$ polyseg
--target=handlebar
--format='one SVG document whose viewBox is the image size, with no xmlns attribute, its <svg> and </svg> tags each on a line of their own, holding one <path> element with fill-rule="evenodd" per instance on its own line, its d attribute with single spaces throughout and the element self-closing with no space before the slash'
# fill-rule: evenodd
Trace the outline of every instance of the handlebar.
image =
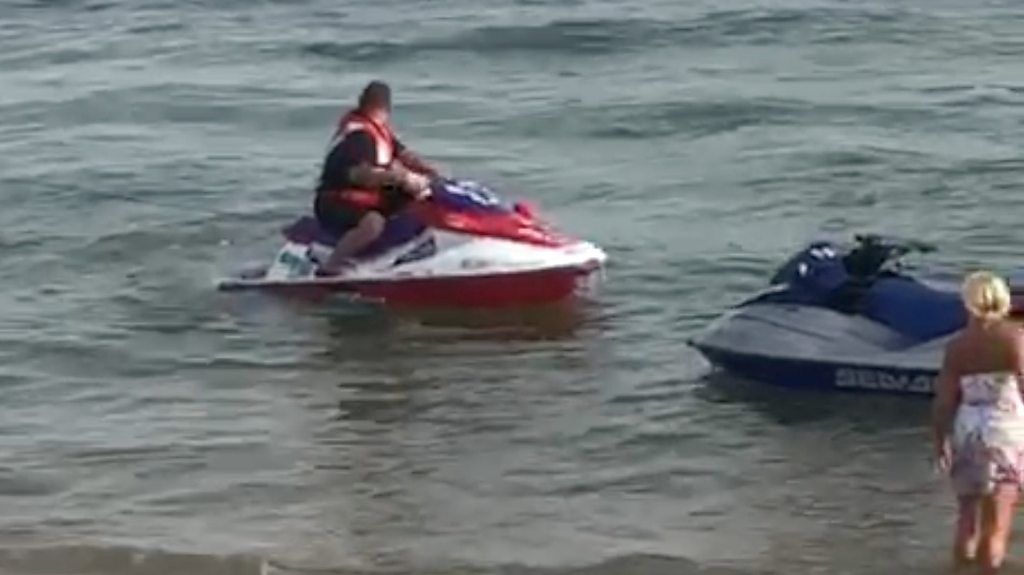
<svg viewBox="0 0 1024 575">
<path fill-rule="evenodd" d="M 883 247 L 901 255 L 913 252 L 926 253 L 936 252 L 937 248 L 934 244 L 918 240 L 878 234 L 856 234 L 854 237 L 858 247 Z"/>
<path fill-rule="evenodd" d="M 936 246 L 923 241 L 871 234 L 856 234 L 855 238 L 856 246 L 845 256 L 844 261 L 848 271 L 852 276 L 865 280 L 876 277 L 891 265 L 900 267 L 899 259 L 912 252 L 925 253 L 936 251 Z"/>
</svg>

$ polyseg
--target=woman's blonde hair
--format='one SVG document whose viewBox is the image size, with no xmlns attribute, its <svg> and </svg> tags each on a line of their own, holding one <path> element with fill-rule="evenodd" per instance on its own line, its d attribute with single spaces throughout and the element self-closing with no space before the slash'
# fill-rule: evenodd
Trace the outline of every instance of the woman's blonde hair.
<svg viewBox="0 0 1024 575">
<path fill-rule="evenodd" d="M 963 284 L 961 295 L 966 309 L 977 318 L 988 321 L 1001 319 L 1007 316 L 1011 308 L 1011 297 L 1008 285 L 1002 278 L 990 272 L 984 271 L 978 271 L 968 275 Z"/>
</svg>

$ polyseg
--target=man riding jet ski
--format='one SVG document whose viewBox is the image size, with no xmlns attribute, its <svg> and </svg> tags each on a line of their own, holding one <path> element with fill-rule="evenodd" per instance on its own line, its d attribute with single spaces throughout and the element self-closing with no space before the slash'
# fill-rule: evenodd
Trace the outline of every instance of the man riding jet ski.
<svg viewBox="0 0 1024 575">
<path fill-rule="evenodd" d="M 387 125 L 391 94 L 386 85 L 375 81 L 365 88 L 358 107 L 343 116 L 326 160 L 314 204 L 315 217 L 303 216 L 282 230 L 286 241 L 271 264 L 219 282 L 220 289 L 343 293 L 358 299 L 368 299 L 398 306 L 437 307 L 501 307 L 542 305 L 562 301 L 588 286 L 587 279 L 604 265 L 606 253 L 594 244 L 560 234 L 525 203 L 505 201 L 489 187 L 478 182 L 440 177 L 435 169 L 403 146 Z"/>
<path fill-rule="evenodd" d="M 829 390 L 854 390 L 931 395 L 946 341 L 967 322 L 956 282 L 911 277 L 904 272 L 900 259 L 908 253 L 932 251 L 930 246 L 917 242 L 867 235 L 855 237 L 855 245 L 846 247 L 827 242 L 815 242 L 791 257 L 772 277 L 769 288 L 737 305 L 690 342 L 716 367 L 749 379 L 786 386 Z"/>
<path fill-rule="evenodd" d="M 403 205 L 403 195 L 419 198 L 428 188 L 430 179 L 438 176 L 438 171 L 409 149 L 396 137 L 390 123 L 391 111 L 391 91 L 389 85 L 374 80 L 366 86 L 359 97 L 358 106 L 344 114 L 339 121 L 324 162 L 314 204 L 314 212 L 319 223 L 325 230 L 338 234 L 340 238 L 331 256 L 319 266 L 319 274 L 326 275 L 337 273 L 342 266 L 351 267 L 350 257 L 379 237 L 385 226 L 387 218 Z"/>
</svg>

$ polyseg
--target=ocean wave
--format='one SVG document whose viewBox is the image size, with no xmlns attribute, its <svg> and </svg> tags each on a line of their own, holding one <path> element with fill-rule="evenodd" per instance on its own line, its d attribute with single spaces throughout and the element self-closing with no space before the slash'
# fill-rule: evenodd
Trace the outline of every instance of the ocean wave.
<svg viewBox="0 0 1024 575">
<path fill-rule="evenodd" d="M 595 19 L 591 20 L 560 20 L 537 26 L 520 25 L 516 26 L 487 26 L 464 32 L 445 40 L 428 43 L 428 47 L 436 49 L 454 49 L 486 54 L 509 52 L 554 52 L 566 54 L 598 55 L 616 53 L 648 40 L 662 37 L 674 28 L 670 23 L 646 19 L 618 20 Z"/>
<path fill-rule="evenodd" d="M 0 113 L 11 126 L 23 130 L 50 122 L 58 122 L 65 126 L 84 126 L 102 124 L 115 124 L 138 127 L 131 136 L 153 134 L 152 126 L 156 124 L 249 125 L 263 131 L 314 128 L 323 132 L 326 122 L 332 122 L 337 113 L 337 105 L 296 105 L 288 101 L 295 95 L 286 88 L 266 87 L 251 85 L 224 86 L 189 84 L 157 84 L 114 89 L 100 89 L 67 95 L 54 100 L 20 101 L 0 106 Z"/>
<path fill-rule="evenodd" d="M 843 31 L 853 34 L 876 34 L 890 26 L 894 26 L 916 17 L 913 13 L 893 10 L 877 11 L 858 9 L 818 8 L 814 9 L 779 9 L 727 10 L 710 12 L 692 21 L 681 24 L 677 29 L 677 33 L 686 33 L 694 39 L 700 38 L 711 43 L 742 41 L 755 44 L 779 42 L 796 38 L 811 42 L 833 43 L 838 39 L 834 34 Z"/>
<path fill-rule="evenodd" d="M 654 20 L 628 20 L 594 19 L 590 20 L 559 20 L 537 25 L 492 25 L 479 27 L 446 36 L 413 40 L 404 43 L 390 42 L 316 42 L 305 45 L 303 51 L 312 55 L 356 61 L 380 62 L 409 58 L 435 52 L 463 52 L 489 56 L 511 53 L 552 53 L 588 55 L 597 55 L 617 53 L 643 43 L 645 39 L 662 37 L 673 28 L 671 23 Z"/>
<path fill-rule="evenodd" d="M 330 59 L 344 60 L 354 62 L 378 62 L 396 60 L 410 56 L 418 52 L 415 46 L 408 44 L 395 42 L 375 41 L 347 42 L 320 41 L 307 44 L 302 47 L 302 52 L 314 56 Z"/>
<path fill-rule="evenodd" d="M 381 63 L 416 58 L 435 52 L 459 52 L 487 57 L 509 54 L 546 54 L 568 56 L 605 56 L 664 47 L 710 47 L 796 43 L 808 44 L 844 44 L 862 41 L 876 43 L 892 42 L 907 43 L 922 42 L 927 32 L 949 30 L 938 17 L 896 10 L 875 11 L 852 9 L 766 10 L 713 11 L 687 20 L 666 20 L 643 18 L 560 19 L 538 24 L 504 25 L 486 25 L 438 37 L 422 37 L 404 42 L 388 41 L 314 42 L 303 45 L 302 51 L 311 55 L 348 61 Z"/>
<path fill-rule="evenodd" d="M 261 575 L 266 572 L 266 562 L 257 556 L 245 555 L 227 555 L 221 556 L 138 549 L 127 547 L 112 547 L 81 545 L 56 545 L 37 547 L 20 547 L 0 549 L 0 567 L 4 572 L 65 573 L 116 575 L 164 575 L 170 573 L 188 573 L 192 575 L 218 575 L 226 573 Z"/>
<path fill-rule="evenodd" d="M 478 123 L 506 133 L 510 130 L 529 136 L 545 135 L 556 138 L 568 136 L 574 138 L 640 140 L 673 137 L 696 139 L 758 126 L 778 126 L 843 125 L 857 117 L 859 126 L 887 127 L 900 124 L 915 124 L 934 121 L 942 111 L 930 107 L 814 102 L 795 98 L 736 98 L 715 100 L 701 99 L 568 106 L 529 111 L 499 119 L 481 119 Z"/>
<path fill-rule="evenodd" d="M 309 567 L 243 553 L 218 555 L 138 548 L 127 546 L 77 545 L 57 545 L 0 548 L 0 570 L 51 574 L 73 572 L 85 575 L 165 575 L 171 573 L 187 573 L 191 575 L 222 575 L 228 573 L 237 575 L 398 575 L 409 572 L 403 569 L 318 566 Z M 464 565 L 457 567 L 416 567 L 415 572 L 427 575 L 617 575 L 623 573 L 642 573 L 646 575 L 696 575 L 709 572 L 708 568 L 687 558 L 648 553 L 634 553 L 574 566 L 556 567 L 540 567 L 518 564 L 490 567 Z M 712 570 L 718 575 L 743 575 L 751 572 L 718 567 Z"/>
</svg>

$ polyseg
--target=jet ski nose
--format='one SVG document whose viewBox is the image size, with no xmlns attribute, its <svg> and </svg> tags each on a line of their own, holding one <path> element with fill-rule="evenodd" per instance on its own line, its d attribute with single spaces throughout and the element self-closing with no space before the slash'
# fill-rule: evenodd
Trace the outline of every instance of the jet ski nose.
<svg viewBox="0 0 1024 575">
<path fill-rule="evenodd" d="M 531 219 L 535 219 L 537 212 L 536 207 L 532 204 L 521 200 L 516 202 L 512 205 L 515 212 L 522 216 Z"/>
</svg>

